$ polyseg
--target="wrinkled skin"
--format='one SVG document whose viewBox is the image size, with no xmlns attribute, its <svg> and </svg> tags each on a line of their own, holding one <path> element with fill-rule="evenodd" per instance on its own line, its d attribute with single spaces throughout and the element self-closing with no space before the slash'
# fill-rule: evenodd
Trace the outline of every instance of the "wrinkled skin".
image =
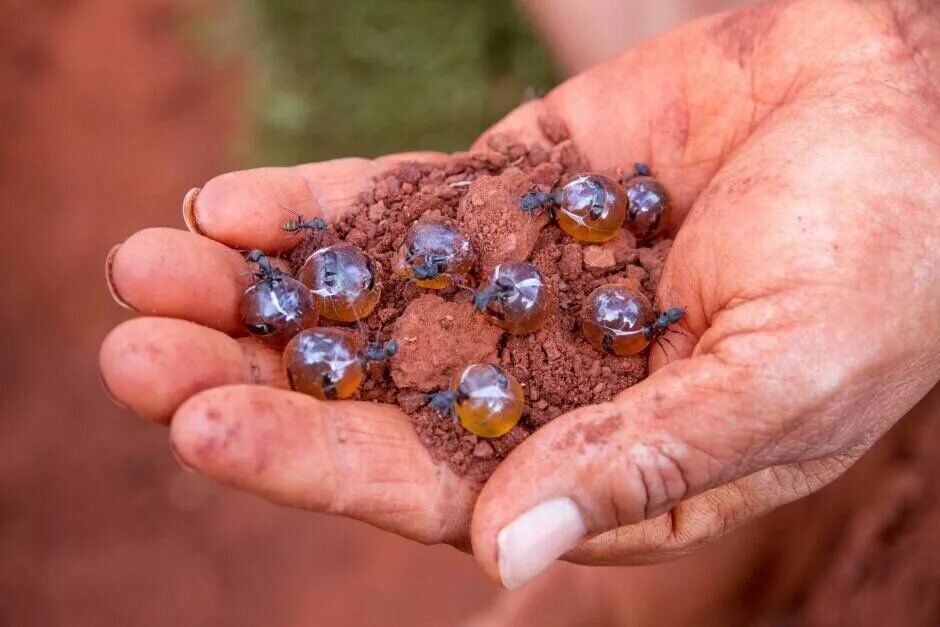
<svg viewBox="0 0 940 627">
<path fill-rule="evenodd" d="M 497 533 L 518 516 L 548 498 L 567 497 L 575 502 L 591 537 L 565 556 L 580 563 L 629 564 L 662 560 L 688 551 L 777 506 L 813 492 L 842 474 L 940 378 L 940 7 L 929 1 L 862 2 L 806 0 L 774 3 L 695 22 L 569 81 L 544 98 L 518 108 L 492 130 L 539 140 L 537 117 L 549 112 L 562 118 L 593 169 L 611 172 L 645 160 L 675 197 L 677 236 L 659 288 L 659 305 L 687 307 L 681 333 L 669 334 L 675 349 L 652 350 L 651 377 L 607 403 L 571 411 L 526 440 L 501 465 L 481 492 L 429 458 L 404 414 L 394 407 L 354 402 L 322 402 L 285 390 L 277 355 L 240 337 L 237 305 L 246 266 L 234 248 L 275 251 L 288 245 L 279 229 L 284 207 L 333 220 L 348 209 L 373 176 L 401 160 L 440 158 L 426 153 L 241 172 L 220 176 L 187 198 L 186 219 L 192 233 L 155 228 L 135 234 L 109 256 L 109 281 L 117 300 L 146 315 L 117 327 L 104 342 L 100 358 L 104 381 L 114 398 L 148 419 L 170 424 L 171 445 L 182 462 L 211 478 L 292 506 L 353 517 L 424 543 L 448 543 L 471 549 L 485 572 L 498 580 Z"/>
</svg>

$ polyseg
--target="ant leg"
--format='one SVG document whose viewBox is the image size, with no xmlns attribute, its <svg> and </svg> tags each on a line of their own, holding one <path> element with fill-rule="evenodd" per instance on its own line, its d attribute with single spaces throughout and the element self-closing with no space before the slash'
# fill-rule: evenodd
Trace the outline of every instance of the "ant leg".
<svg viewBox="0 0 940 627">
<path fill-rule="evenodd" d="M 681 335 L 690 337 L 695 338 L 694 334 L 690 331 L 687 330 L 680 326 L 670 325 L 667 329 L 667 333 L 670 332 L 677 333 Z"/>
<path fill-rule="evenodd" d="M 467 278 L 465 275 L 457 275 L 453 276 L 449 275 L 445 275 L 450 277 L 451 283 L 453 286 L 463 290 L 469 291 L 472 293 L 476 294 L 476 292 L 469 284 L 465 282 Z"/>
<path fill-rule="evenodd" d="M 661 351 L 663 352 L 663 356 L 668 360 L 668 355 L 665 350 L 660 344 L 658 341 L 652 343 L 652 347 L 657 348 Z M 653 349 L 651 347 L 651 353 Z"/>
<path fill-rule="evenodd" d="M 669 362 L 669 355 L 665 349 L 664 349 L 659 340 L 661 340 L 667 344 L 676 352 L 675 346 L 664 336 L 661 336 L 652 344 L 661 350 L 665 359 Z"/>
<path fill-rule="evenodd" d="M 672 348 L 673 352 L 677 354 L 678 350 L 674 344 L 664 335 L 659 338 L 662 342 L 664 342 Z"/>
</svg>

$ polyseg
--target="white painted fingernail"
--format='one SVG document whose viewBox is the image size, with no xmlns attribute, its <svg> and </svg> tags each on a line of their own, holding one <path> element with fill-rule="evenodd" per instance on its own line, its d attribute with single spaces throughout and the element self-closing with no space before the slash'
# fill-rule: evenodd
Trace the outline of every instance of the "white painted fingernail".
<svg viewBox="0 0 940 627">
<path fill-rule="evenodd" d="M 570 498 L 557 498 L 540 504 L 525 512 L 500 531 L 497 537 L 499 575 L 504 586 L 511 590 L 527 582 L 540 573 L 559 557 L 579 544 L 587 533 L 587 527 L 575 503 Z"/>
</svg>

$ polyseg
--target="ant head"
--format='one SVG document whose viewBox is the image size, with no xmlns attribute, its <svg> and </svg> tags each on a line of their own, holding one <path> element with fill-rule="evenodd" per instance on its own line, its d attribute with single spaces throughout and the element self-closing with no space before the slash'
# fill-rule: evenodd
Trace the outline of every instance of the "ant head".
<svg viewBox="0 0 940 627">
<path fill-rule="evenodd" d="M 306 227 L 313 230 L 319 230 L 321 231 L 327 229 L 328 225 L 324 219 L 318 217 L 316 218 L 312 218 L 303 225 Z"/>
<path fill-rule="evenodd" d="M 635 176 L 643 176 L 645 177 L 650 176 L 651 173 L 648 164 L 642 162 L 638 162 L 634 164 Z"/>
<path fill-rule="evenodd" d="M 455 401 L 456 400 L 454 392 L 449 390 L 439 392 L 430 394 L 428 397 L 428 401 L 431 407 L 435 409 L 439 413 L 443 415 L 448 415 L 452 414 Z"/>
<path fill-rule="evenodd" d="M 663 312 L 663 316 L 665 317 L 669 324 L 673 324 L 679 322 L 683 318 L 684 314 L 684 309 L 679 307 L 673 307 Z"/>
<path fill-rule="evenodd" d="M 519 203 L 520 209 L 527 213 L 531 213 L 548 205 L 553 202 L 553 196 L 542 192 L 536 184 L 532 189 L 524 194 L 520 199 Z"/>
<path fill-rule="evenodd" d="M 412 270 L 415 278 L 419 280 L 427 280 L 436 278 L 440 273 L 435 263 L 428 259 L 425 259 L 422 263 L 416 264 L 412 267 Z"/>
<path fill-rule="evenodd" d="M 488 290 L 483 290 L 474 292 L 473 301 L 474 307 L 479 311 L 485 311 L 491 301 L 495 298 L 495 294 Z"/>
<path fill-rule="evenodd" d="M 398 349 L 398 345 L 396 340 L 390 340 L 383 345 L 379 343 L 373 343 L 366 347 L 363 352 L 364 358 L 368 361 L 384 361 L 390 358 L 396 354 Z"/>
<path fill-rule="evenodd" d="M 262 251 L 257 249 L 252 249 L 254 250 L 249 251 L 246 257 L 248 261 L 256 263 L 261 263 L 262 259 L 266 259 L 266 255 Z"/>
</svg>

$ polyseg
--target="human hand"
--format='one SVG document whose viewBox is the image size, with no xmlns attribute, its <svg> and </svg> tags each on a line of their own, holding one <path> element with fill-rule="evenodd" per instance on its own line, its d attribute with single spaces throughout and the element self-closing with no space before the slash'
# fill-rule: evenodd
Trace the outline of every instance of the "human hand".
<svg viewBox="0 0 940 627">
<path fill-rule="evenodd" d="M 582 408 L 555 420 L 525 441 L 503 462 L 478 496 L 476 488 L 430 460 L 403 413 L 392 407 L 354 402 L 321 402 L 284 390 L 278 355 L 245 340 L 233 340 L 245 261 L 230 247 L 274 250 L 283 245 L 279 204 L 335 219 L 392 159 L 341 161 L 228 174 L 209 182 L 191 205 L 188 223 L 199 235 L 161 229 L 144 231 L 128 239 L 108 260 L 112 290 L 139 312 L 166 317 L 134 319 L 112 331 L 101 350 L 102 375 L 113 396 L 147 418 L 171 423 L 171 443 L 183 462 L 210 477 L 290 505 L 355 517 L 420 541 L 470 545 L 484 570 L 510 587 L 520 585 L 560 555 L 584 563 L 637 563 L 660 560 L 689 550 L 774 507 L 814 491 L 840 474 L 937 382 L 940 371 L 940 234 L 935 213 L 940 201 L 940 90 L 934 82 L 940 57 L 939 10 L 912 3 L 803 1 L 765 5 L 696 22 L 567 82 L 542 100 L 522 106 L 495 128 L 529 140 L 538 138 L 537 117 L 548 112 L 561 118 L 593 170 L 610 171 L 646 160 L 676 199 L 679 230 L 659 287 L 660 303 L 686 306 L 685 333 L 669 336 L 675 348 L 651 353 L 651 377 L 605 404 Z"/>
</svg>

